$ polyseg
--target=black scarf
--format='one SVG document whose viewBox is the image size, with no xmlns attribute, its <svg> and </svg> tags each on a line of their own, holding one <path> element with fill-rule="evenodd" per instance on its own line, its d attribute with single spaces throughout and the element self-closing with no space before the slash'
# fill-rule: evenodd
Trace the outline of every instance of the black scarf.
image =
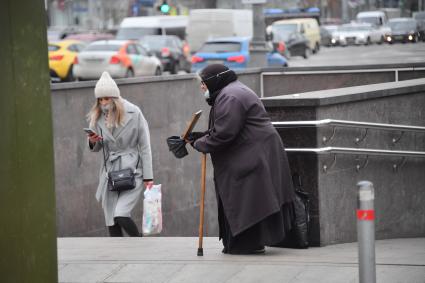
<svg viewBox="0 0 425 283">
<path fill-rule="evenodd" d="M 235 72 L 227 67 L 221 64 L 213 64 L 206 67 L 201 71 L 200 76 L 202 80 L 206 85 L 210 93 L 210 97 L 206 99 L 207 103 L 211 106 L 213 106 L 217 97 L 222 89 L 226 86 L 232 82 L 237 80 L 237 76 Z"/>
</svg>

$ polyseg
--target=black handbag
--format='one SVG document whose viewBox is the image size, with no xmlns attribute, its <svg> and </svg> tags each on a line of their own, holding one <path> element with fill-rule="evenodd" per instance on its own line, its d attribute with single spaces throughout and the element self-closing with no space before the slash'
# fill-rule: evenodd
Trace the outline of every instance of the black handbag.
<svg viewBox="0 0 425 283">
<path fill-rule="evenodd" d="M 129 168 L 113 171 L 108 172 L 106 165 L 106 157 L 104 148 L 104 144 L 102 147 L 104 159 L 104 165 L 106 174 L 107 172 L 108 186 L 108 190 L 117 192 L 129 190 L 136 188 L 136 179 L 135 177 L 139 162 L 140 156 L 138 153 L 138 160 L 134 171 Z M 120 159 L 121 164 L 121 156 Z M 108 157 L 109 159 L 109 154 Z"/>
</svg>

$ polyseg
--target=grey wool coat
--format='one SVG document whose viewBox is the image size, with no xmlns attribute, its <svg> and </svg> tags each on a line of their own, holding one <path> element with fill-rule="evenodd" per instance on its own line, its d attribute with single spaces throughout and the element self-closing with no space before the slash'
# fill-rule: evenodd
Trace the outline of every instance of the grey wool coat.
<svg viewBox="0 0 425 283">
<path fill-rule="evenodd" d="M 217 96 L 210 113 L 210 124 L 208 134 L 196 140 L 193 145 L 199 152 L 210 153 L 214 169 L 214 179 L 217 197 L 222 201 L 224 212 L 230 226 L 232 235 L 235 236 L 274 213 L 279 212 L 284 204 L 292 202 L 295 196 L 292 184 L 292 180 L 286 154 L 279 135 L 271 123 L 268 115 L 261 101 L 253 91 L 239 81 L 234 81 L 223 88 Z"/>
<path fill-rule="evenodd" d="M 141 197 L 143 189 L 143 179 L 153 179 L 152 160 L 149 129 L 148 124 L 139 107 L 123 99 L 125 113 L 123 125 L 116 128 L 111 132 L 106 126 L 104 114 L 99 118 L 93 130 L 98 134 L 102 134 L 103 138 L 103 142 L 98 142 L 93 146 L 89 146 L 92 152 L 100 152 L 103 160 L 103 154 L 102 147 L 104 147 L 106 156 L 106 170 L 111 171 L 129 168 L 134 170 L 140 157 L 136 177 L 136 188 L 121 193 L 109 191 L 107 187 L 107 173 L 105 169 L 103 161 L 100 169 L 99 178 L 99 183 L 96 194 L 96 199 L 101 202 L 107 226 L 114 226 L 114 217 L 130 217 L 133 209 Z"/>
</svg>

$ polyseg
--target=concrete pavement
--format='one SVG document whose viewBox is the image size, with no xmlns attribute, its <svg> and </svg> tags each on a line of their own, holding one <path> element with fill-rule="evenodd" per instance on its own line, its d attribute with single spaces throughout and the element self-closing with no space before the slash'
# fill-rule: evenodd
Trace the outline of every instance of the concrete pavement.
<svg viewBox="0 0 425 283">
<path fill-rule="evenodd" d="M 217 238 L 210 237 L 204 238 L 204 257 L 196 257 L 198 239 L 189 237 L 146 237 L 142 238 L 58 238 L 59 282 L 66 283 L 75 282 L 114 282 L 118 283 L 141 282 L 198 282 L 277 282 L 281 283 L 290 282 L 358 282 L 357 243 L 342 244 L 304 250 L 267 248 L 265 255 L 234 256 L 221 254 L 222 245 Z M 388 283 L 425 283 L 425 238 L 381 240 L 376 242 L 377 282 Z"/>
</svg>

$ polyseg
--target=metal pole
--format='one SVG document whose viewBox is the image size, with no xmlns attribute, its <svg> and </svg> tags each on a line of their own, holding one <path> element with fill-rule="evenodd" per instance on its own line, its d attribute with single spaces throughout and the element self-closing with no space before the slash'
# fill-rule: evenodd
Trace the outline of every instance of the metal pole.
<svg viewBox="0 0 425 283">
<path fill-rule="evenodd" d="M 368 181 L 362 181 L 357 184 L 358 188 L 358 198 L 357 221 L 358 245 L 359 267 L 359 283 L 376 283 L 375 251 L 375 232 L 374 221 L 375 217 L 374 202 L 374 191 L 373 184 Z"/>
<path fill-rule="evenodd" d="M 250 46 L 250 58 L 249 67 L 263 67 L 267 66 L 267 53 L 268 51 L 265 39 L 265 19 L 263 11 L 263 7 L 264 7 L 262 3 L 252 3 L 253 17 L 253 37 Z"/>
<path fill-rule="evenodd" d="M 342 0 L 342 19 L 344 23 L 348 22 L 349 18 L 348 20 L 348 5 L 347 0 Z"/>
</svg>

